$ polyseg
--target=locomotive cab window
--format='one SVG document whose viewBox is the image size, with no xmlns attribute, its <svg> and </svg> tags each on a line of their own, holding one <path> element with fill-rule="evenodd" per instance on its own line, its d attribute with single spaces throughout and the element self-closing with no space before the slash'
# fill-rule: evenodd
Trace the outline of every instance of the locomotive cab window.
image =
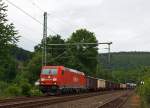
<svg viewBox="0 0 150 108">
<path fill-rule="evenodd" d="M 42 74 L 49 75 L 57 75 L 57 69 L 43 69 L 42 72 Z"/>
</svg>

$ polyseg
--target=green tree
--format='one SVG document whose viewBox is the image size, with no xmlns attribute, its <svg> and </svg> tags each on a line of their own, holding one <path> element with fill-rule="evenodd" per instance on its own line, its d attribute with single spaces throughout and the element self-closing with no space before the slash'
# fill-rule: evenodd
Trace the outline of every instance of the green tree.
<svg viewBox="0 0 150 108">
<path fill-rule="evenodd" d="M 76 46 L 69 46 L 68 50 L 67 51 L 68 55 L 71 56 L 69 60 L 68 61 L 68 66 L 82 71 L 85 72 L 90 75 L 95 75 L 96 73 L 97 60 L 98 50 L 97 45 L 78 45 Z M 77 30 L 73 33 L 72 34 L 70 38 L 69 38 L 67 42 L 70 43 L 97 43 L 96 37 L 95 37 L 94 33 L 91 32 L 85 29 L 81 29 Z"/>
<path fill-rule="evenodd" d="M 41 72 L 42 63 L 41 59 L 42 61 L 42 55 L 39 51 L 38 53 L 34 54 L 33 58 L 31 59 L 26 68 L 24 71 L 25 71 L 24 77 L 26 77 L 29 81 L 30 83 L 34 84 L 36 80 L 37 81 L 38 80 Z"/>
<path fill-rule="evenodd" d="M 5 55 L 5 59 L 6 58 L 7 52 L 9 48 L 11 45 L 15 45 L 18 40 L 18 39 L 20 37 L 16 36 L 17 35 L 17 31 L 16 31 L 14 26 L 11 22 L 9 25 L 6 12 L 8 10 L 6 9 L 7 7 L 2 0 L 1 2 L 0 0 L 0 59 L 2 60 Z"/>
<path fill-rule="evenodd" d="M 64 62 L 65 64 L 64 60 L 66 59 L 61 58 L 61 56 L 65 56 L 66 47 L 62 46 L 51 46 L 47 45 L 47 64 L 50 65 L 65 65 Z M 62 39 L 61 36 L 57 35 L 51 36 L 51 34 L 48 38 L 47 36 L 47 44 L 64 44 L 65 42 L 66 41 Z M 35 46 L 35 52 L 42 52 L 42 46 L 43 40 L 39 45 Z"/>
<path fill-rule="evenodd" d="M 39 45 L 35 46 L 35 51 L 33 55 L 33 57 L 29 62 L 27 66 L 27 69 L 24 71 L 26 71 L 26 75 L 29 80 L 29 82 L 34 83 L 37 79 L 38 81 L 39 76 L 41 72 L 42 62 L 42 42 L 44 41 L 41 41 L 41 43 Z M 65 65 L 66 61 L 65 63 L 65 59 L 61 59 L 61 57 L 59 56 L 61 56 L 64 51 L 65 53 L 65 48 L 62 46 L 47 46 L 47 65 Z M 47 37 L 47 43 L 49 44 L 64 43 L 66 42 L 62 39 L 61 40 L 61 36 L 57 35 L 53 35 L 55 36 L 51 36 Z"/>
<path fill-rule="evenodd" d="M 16 45 L 17 42 L 19 37 L 17 35 L 17 31 L 15 29 L 14 25 L 12 23 L 8 23 L 7 15 L 6 11 L 7 13 L 7 7 L 3 1 L 1 0 L 0 1 L 0 71 L 1 69 L 0 74 L 1 80 L 10 80 L 14 78 L 16 74 L 17 64 L 17 62 L 13 59 L 12 58 L 10 52 L 10 47 Z"/>
</svg>

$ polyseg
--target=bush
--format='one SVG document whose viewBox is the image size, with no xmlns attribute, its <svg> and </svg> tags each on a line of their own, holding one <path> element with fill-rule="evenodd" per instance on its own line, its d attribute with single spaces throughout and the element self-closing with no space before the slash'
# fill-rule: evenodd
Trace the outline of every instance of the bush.
<svg viewBox="0 0 150 108">
<path fill-rule="evenodd" d="M 10 85 L 8 88 L 7 87 L 5 91 L 6 95 L 11 96 L 17 96 L 21 95 L 21 91 L 20 87 L 15 84 Z"/>
<path fill-rule="evenodd" d="M 21 91 L 22 95 L 27 96 L 31 96 L 31 85 L 30 84 L 25 82 L 25 84 L 24 82 L 21 86 Z"/>
<path fill-rule="evenodd" d="M 143 94 L 147 102 L 150 103 L 150 78 L 147 79 L 143 82 L 145 82 L 143 86 Z"/>
<path fill-rule="evenodd" d="M 9 86 L 8 85 L 6 82 L 0 81 L 0 93 Z"/>
<path fill-rule="evenodd" d="M 142 102 L 142 107 L 144 108 L 148 108 L 150 107 L 146 107 L 150 105 L 150 77 L 144 78 L 145 80 L 144 79 L 144 84 L 142 85 L 140 85 L 139 90 L 140 91 L 138 91 L 141 96 Z"/>
<path fill-rule="evenodd" d="M 18 84 L 19 85 L 23 84 L 24 83 L 28 83 L 28 79 L 25 77 L 24 72 L 23 70 L 20 74 L 19 72 L 16 77 L 13 81 L 13 82 Z"/>
<path fill-rule="evenodd" d="M 42 94 L 42 92 L 38 89 L 40 88 L 35 87 L 37 88 L 33 88 L 31 91 L 32 96 L 41 96 Z"/>
<path fill-rule="evenodd" d="M 0 96 L 4 96 L 4 93 L 5 89 L 9 86 L 8 85 L 6 82 L 0 81 Z"/>
<path fill-rule="evenodd" d="M 0 81 L 0 98 L 12 97 L 17 96 L 41 96 L 42 94 L 38 87 L 33 86 L 25 79 L 21 79 L 19 83 L 19 80 L 15 82 L 11 83 L 7 83 L 2 81 Z"/>
</svg>

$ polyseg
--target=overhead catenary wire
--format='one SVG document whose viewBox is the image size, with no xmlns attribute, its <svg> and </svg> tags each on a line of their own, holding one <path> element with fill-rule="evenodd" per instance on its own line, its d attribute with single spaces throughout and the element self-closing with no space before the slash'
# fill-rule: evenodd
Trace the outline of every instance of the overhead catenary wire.
<svg viewBox="0 0 150 108">
<path fill-rule="evenodd" d="M 59 55 L 51 60 L 52 61 L 53 61 L 60 57 L 66 53 L 66 51 L 65 51 Z"/>
<path fill-rule="evenodd" d="M 7 2 L 19 10 L 32 19 L 36 22 L 43 26 L 43 23 L 42 23 L 34 17 L 28 13 L 18 6 L 8 0 L 6 0 Z M 55 32 L 55 31 L 48 27 L 48 29 L 56 35 L 58 34 Z"/>
<path fill-rule="evenodd" d="M 8 3 L 12 5 L 19 10 L 31 18 L 38 23 L 42 25 L 44 24 L 42 23 L 34 17 L 25 11 L 21 8 L 16 5 L 8 0 L 6 0 Z M 57 33 L 50 28 L 49 27 L 47 28 L 55 34 L 58 35 Z M 81 44 L 77 43 L 76 45 L 83 45 L 83 43 L 79 43 Z M 102 44 L 107 44 L 109 45 L 113 43 L 108 44 L 108 43 L 104 43 Z M 52 45 L 53 46 L 55 44 L 49 44 L 47 45 Z M 95 43 L 98 44 L 100 43 Z M 93 45 L 95 45 L 94 43 Z M 37 6 L 36 5 L 36 7 L 37 7 Z M 39 9 L 40 9 L 40 8 L 39 7 Z M 58 44 L 57 43 L 57 45 L 58 45 Z M 65 44 L 64 43 L 64 45 L 65 45 Z M 73 45 L 73 44 L 72 43 L 72 45 Z M 90 45 L 90 44 L 89 43 L 89 45 Z M 92 44 L 91 43 L 91 45 L 92 45 Z M 75 45 L 75 44 L 74 44 L 74 45 Z"/>
<path fill-rule="evenodd" d="M 92 45 L 105 44 L 111 45 L 113 43 L 111 42 L 105 42 L 103 43 L 71 43 L 59 44 L 48 44 L 46 45 L 53 46 L 62 46 L 75 45 Z"/>
<path fill-rule="evenodd" d="M 25 11 L 13 3 L 8 0 L 6 0 L 8 3 L 12 5 L 19 10 L 31 18 L 35 21 L 38 22 L 38 23 L 43 25 L 40 21 L 35 18 Z"/>
<path fill-rule="evenodd" d="M 48 44 L 48 45 L 53 46 L 57 45 L 55 46 L 59 45 L 57 46 L 62 45 L 62 46 L 67 45 L 79 45 L 78 43 L 72 44 L 73 43 L 69 44 L 56 44 L 58 45 L 54 44 Z M 109 46 L 113 43 L 111 42 L 106 42 L 102 43 L 97 43 L 97 45 L 100 44 L 107 44 Z M 43 9 L 41 9 L 34 1 L 33 5 L 37 7 L 39 10 L 43 11 Z M 62 21 L 63 23 L 64 21 L 62 18 L 58 18 L 58 15 L 57 18 L 58 19 Z M 89 46 L 90 45 L 94 44 L 93 45 L 96 43 L 88 43 Z M 47 14 L 54 15 L 56 16 L 55 14 L 49 13 Z M 82 43 L 80 43 L 80 45 L 83 44 L 82 45 L 84 44 Z M 70 25 L 74 25 L 72 24 L 70 23 Z M 87 43 L 84 43 L 85 44 L 87 44 Z M 66 24 L 66 23 L 65 22 L 65 24 Z M 68 24 L 68 23 L 67 22 L 67 24 Z"/>
<path fill-rule="evenodd" d="M 75 26 L 79 26 L 77 24 L 73 24 L 67 20 L 66 20 L 55 14 L 52 14 L 55 12 L 48 12 L 48 15 L 51 15 L 57 19 L 56 23 L 57 21 L 59 23 L 60 22 L 64 24 L 68 25 L 68 24 L 75 27 Z M 67 23 L 66 24 L 66 22 L 67 22 Z"/>
<path fill-rule="evenodd" d="M 50 15 L 56 16 L 56 19 L 61 22 L 65 24 L 70 24 L 68 25 L 74 26 L 78 26 L 75 24 L 71 24 L 73 23 L 68 22 L 68 20 L 66 20 L 55 14 L 54 13 L 56 12 L 52 11 L 48 11 L 50 12 L 47 12 L 49 16 Z M 39 10 L 44 13 L 45 11 L 45 10 L 41 8 L 38 4 L 31 0 L 27 0 L 30 2 L 31 2 L 31 4 Z M 65 22 L 67 21 L 67 23 Z M 36 1 L 37 1 L 38 0 L 36 0 Z"/>
</svg>

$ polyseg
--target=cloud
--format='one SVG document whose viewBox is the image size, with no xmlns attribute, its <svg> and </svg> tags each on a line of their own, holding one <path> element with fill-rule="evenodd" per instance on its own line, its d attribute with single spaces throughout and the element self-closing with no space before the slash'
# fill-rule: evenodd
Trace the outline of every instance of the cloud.
<svg viewBox="0 0 150 108">
<path fill-rule="evenodd" d="M 49 28 L 62 35 L 63 39 L 69 37 L 74 30 L 81 28 L 86 28 L 96 34 L 98 40 L 102 42 L 107 41 L 113 41 L 112 51 L 133 51 L 137 50 L 149 51 L 150 42 L 149 44 L 150 36 L 149 38 L 150 32 L 149 33 L 150 25 L 150 6 L 149 8 L 150 0 L 74 0 L 76 1 L 68 0 L 22 0 L 24 1 L 16 0 L 9 0 L 11 1 L 42 22 L 43 22 L 43 15 L 42 10 L 46 10 L 48 13 L 48 24 Z M 8 16 L 10 20 L 14 23 L 22 36 L 30 39 L 38 43 L 42 37 L 42 26 L 31 19 L 25 15 L 9 4 L 8 11 Z M 34 44 L 32 42 L 26 41 L 22 38 L 19 45 L 24 48 L 29 50 L 33 50 Z M 48 30 L 49 35 L 54 33 L 50 30 Z"/>
</svg>

